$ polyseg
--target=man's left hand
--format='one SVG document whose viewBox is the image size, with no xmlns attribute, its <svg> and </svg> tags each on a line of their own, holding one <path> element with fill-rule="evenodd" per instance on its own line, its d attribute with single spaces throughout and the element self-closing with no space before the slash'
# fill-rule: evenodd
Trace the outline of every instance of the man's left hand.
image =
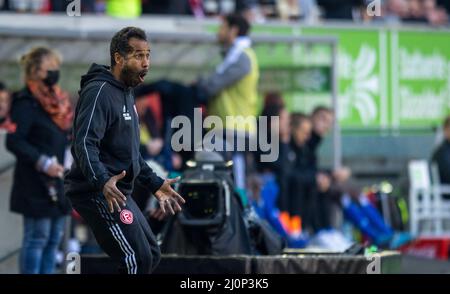
<svg viewBox="0 0 450 294">
<path fill-rule="evenodd" d="M 158 199 L 159 205 L 163 213 L 166 214 L 168 210 L 173 216 L 177 212 L 181 211 L 182 209 L 180 205 L 185 203 L 185 200 L 170 186 L 178 181 L 179 181 L 180 177 L 173 179 L 166 179 L 160 189 L 155 193 L 155 197 Z"/>
</svg>

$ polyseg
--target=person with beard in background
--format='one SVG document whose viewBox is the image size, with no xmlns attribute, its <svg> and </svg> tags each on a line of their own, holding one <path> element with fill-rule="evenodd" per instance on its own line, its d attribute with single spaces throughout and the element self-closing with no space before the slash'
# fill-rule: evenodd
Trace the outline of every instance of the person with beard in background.
<svg viewBox="0 0 450 294">
<path fill-rule="evenodd" d="M 158 265 L 160 258 L 160 250 L 153 233 L 144 216 L 130 195 L 136 181 L 147 188 L 158 200 L 162 211 L 174 214 L 181 209 L 184 199 L 170 187 L 179 179 L 170 179 L 164 180 L 157 176 L 140 155 L 139 120 L 135 105 L 133 88 L 142 83 L 150 65 L 150 48 L 144 31 L 135 27 L 126 27 L 115 34 L 111 41 L 110 47 L 111 67 L 93 64 L 86 75 L 82 77 L 80 87 L 80 97 L 75 112 L 72 153 L 74 160 L 73 164 L 65 179 L 66 194 L 70 199 L 74 208 L 83 218 L 91 228 L 100 246 L 111 258 L 120 263 L 119 272 L 130 274 L 150 273 Z"/>
</svg>

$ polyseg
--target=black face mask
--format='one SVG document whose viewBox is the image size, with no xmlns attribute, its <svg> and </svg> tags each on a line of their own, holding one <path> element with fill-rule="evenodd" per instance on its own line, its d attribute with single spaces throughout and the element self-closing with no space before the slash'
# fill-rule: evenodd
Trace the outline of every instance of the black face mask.
<svg viewBox="0 0 450 294">
<path fill-rule="evenodd" d="M 47 76 L 43 81 L 46 85 L 50 87 L 56 85 L 59 79 L 59 70 L 48 70 L 47 72 Z"/>
</svg>

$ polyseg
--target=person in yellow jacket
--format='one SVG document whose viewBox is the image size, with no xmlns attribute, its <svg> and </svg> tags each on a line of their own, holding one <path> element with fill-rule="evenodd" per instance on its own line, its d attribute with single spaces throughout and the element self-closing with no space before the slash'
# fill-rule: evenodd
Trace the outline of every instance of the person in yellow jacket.
<svg viewBox="0 0 450 294">
<path fill-rule="evenodd" d="M 220 117 L 227 133 L 233 133 L 234 137 L 245 136 L 246 140 L 256 135 L 256 126 L 257 104 L 258 95 L 257 90 L 259 75 L 258 63 L 254 52 L 251 46 L 251 41 L 248 35 L 250 29 L 250 25 L 246 19 L 240 15 L 227 15 L 222 18 L 222 22 L 217 35 L 218 40 L 222 47 L 224 55 L 224 61 L 218 65 L 213 73 L 206 77 L 199 79 L 197 85 L 203 89 L 207 97 L 207 107 L 208 115 L 214 115 Z M 245 189 L 245 163 L 243 154 L 236 153 L 233 157 L 235 169 L 235 178 L 238 189 Z"/>
<path fill-rule="evenodd" d="M 257 99 L 258 95 L 257 91 L 259 72 L 256 56 L 251 46 L 251 41 L 248 35 L 250 26 L 246 19 L 239 15 L 229 15 L 224 17 L 218 32 L 218 40 L 221 45 L 225 57 L 222 63 L 217 66 L 215 71 L 205 78 L 201 78 L 197 83 L 206 93 L 208 97 L 208 115 L 218 115 L 225 124 L 227 116 L 241 116 L 246 117 L 250 116 L 255 117 L 257 114 Z M 249 124 L 240 124 L 236 122 L 233 124 L 224 126 L 230 130 L 247 131 L 251 133 L 256 131 L 255 125 Z"/>
</svg>

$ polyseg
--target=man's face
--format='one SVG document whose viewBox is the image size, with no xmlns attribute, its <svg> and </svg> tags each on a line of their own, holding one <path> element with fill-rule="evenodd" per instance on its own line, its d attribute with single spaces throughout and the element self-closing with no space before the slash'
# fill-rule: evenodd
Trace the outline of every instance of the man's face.
<svg viewBox="0 0 450 294">
<path fill-rule="evenodd" d="M 121 81 L 128 87 L 135 87 L 143 82 L 146 75 L 149 69 L 150 63 L 150 49 L 149 45 L 147 41 L 141 40 L 134 38 L 129 39 L 129 44 L 134 50 L 121 60 L 121 64 L 117 65 L 121 66 L 120 77 Z"/>
<path fill-rule="evenodd" d="M 323 110 L 325 111 L 320 111 L 312 117 L 314 131 L 321 136 L 325 136 L 331 129 L 333 125 L 334 117 L 333 113 L 331 111 L 327 111 Z"/>
<path fill-rule="evenodd" d="M 6 117 L 9 111 L 10 104 L 10 100 L 9 93 L 6 91 L 0 91 L 0 119 Z"/>
<path fill-rule="evenodd" d="M 310 120 L 303 120 L 298 126 L 293 129 L 293 137 L 295 142 L 297 146 L 303 146 L 307 141 L 310 137 L 312 128 L 312 125 Z"/>
<path fill-rule="evenodd" d="M 235 27 L 230 27 L 225 19 L 223 19 L 219 28 L 219 30 L 217 36 L 218 42 L 223 46 L 227 47 L 231 45 L 234 41 L 237 36 L 237 28 Z"/>
</svg>

